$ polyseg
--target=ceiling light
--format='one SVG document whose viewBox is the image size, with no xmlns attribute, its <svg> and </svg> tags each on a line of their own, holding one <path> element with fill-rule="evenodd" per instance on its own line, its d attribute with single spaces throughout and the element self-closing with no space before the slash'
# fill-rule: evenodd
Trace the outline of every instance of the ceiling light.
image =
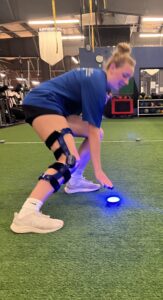
<svg viewBox="0 0 163 300">
<path fill-rule="evenodd" d="M 17 77 L 16 80 L 19 81 L 26 81 L 26 79 L 21 77 Z"/>
<path fill-rule="evenodd" d="M 34 85 L 35 86 L 40 84 L 40 81 L 36 80 L 32 80 L 31 82 L 33 86 Z"/>
<path fill-rule="evenodd" d="M 34 21 L 28 21 L 28 24 L 31 25 L 49 25 L 54 24 L 54 20 L 36 20 Z M 79 20 L 77 19 L 69 19 L 67 20 L 56 20 L 56 24 L 78 24 L 79 22 Z"/>
<path fill-rule="evenodd" d="M 66 36 L 62 36 L 62 40 L 81 40 L 85 39 L 85 37 L 81 35 L 64 35 Z"/>
<path fill-rule="evenodd" d="M 148 37 L 146 38 L 151 37 L 155 37 L 153 38 L 158 37 L 163 37 L 163 34 L 159 33 L 143 33 L 139 34 L 139 37 L 141 38 L 145 38 Z"/>
<path fill-rule="evenodd" d="M 7 74 L 1 73 L 0 74 L 1 78 L 4 78 L 6 75 Z"/>
<path fill-rule="evenodd" d="M 142 20 L 144 22 L 163 22 L 163 17 L 143 17 Z"/>
<path fill-rule="evenodd" d="M 79 64 L 79 62 L 76 58 L 72 56 L 71 58 L 72 60 L 75 64 Z"/>
<path fill-rule="evenodd" d="M 145 69 L 144 71 L 148 73 L 148 74 L 152 76 L 159 72 L 159 69 Z"/>
</svg>

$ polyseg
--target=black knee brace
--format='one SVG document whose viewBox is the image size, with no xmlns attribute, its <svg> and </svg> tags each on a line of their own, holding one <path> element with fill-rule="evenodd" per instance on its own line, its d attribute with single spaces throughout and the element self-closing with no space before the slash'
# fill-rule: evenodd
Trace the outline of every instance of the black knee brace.
<svg viewBox="0 0 163 300">
<path fill-rule="evenodd" d="M 59 162 L 57 162 L 53 164 L 48 167 L 58 171 L 56 174 L 52 175 L 47 174 L 43 174 L 37 179 L 41 180 L 40 179 L 47 181 L 51 184 L 55 191 L 53 192 L 55 192 L 60 188 L 60 184 L 58 180 L 62 177 L 64 178 L 64 182 L 62 183 L 66 183 L 71 177 L 71 174 L 67 166 L 68 165 L 63 164 Z"/>
<path fill-rule="evenodd" d="M 51 149 L 51 147 L 57 139 L 60 146 L 54 153 L 55 158 L 58 160 L 62 153 L 66 155 L 66 163 L 69 168 L 73 168 L 75 166 L 76 160 L 75 156 L 71 155 L 69 150 L 65 142 L 64 137 L 65 134 L 72 134 L 73 136 L 72 130 L 69 128 L 65 128 L 60 131 L 61 132 L 57 131 L 52 132 L 46 140 L 45 143 L 48 148 Z"/>
</svg>

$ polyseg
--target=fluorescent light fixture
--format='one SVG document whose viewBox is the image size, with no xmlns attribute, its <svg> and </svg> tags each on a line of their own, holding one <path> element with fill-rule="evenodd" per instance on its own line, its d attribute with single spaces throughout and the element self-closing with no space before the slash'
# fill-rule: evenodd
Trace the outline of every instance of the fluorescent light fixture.
<svg viewBox="0 0 163 300">
<path fill-rule="evenodd" d="M 144 38 L 155 37 L 153 38 L 158 37 L 163 37 L 163 32 L 162 34 L 160 33 L 143 33 L 139 34 L 139 36 L 140 38 Z"/>
<path fill-rule="evenodd" d="M 41 83 L 37 80 L 33 80 L 31 81 L 32 85 L 34 85 L 35 86 L 40 84 Z"/>
<path fill-rule="evenodd" d="M 16 80 L 19 81 L 26 81 L 26 79 L 21 77 L 17 77 Z"/>
<path fill-rule="evenodd" d="M 144 72 L 145 70 L 148 74 L 152 76 L 159 72 L 159 69 L 145 69 Z"/>
<path fill-rule="evenodd" d="M 54 24 L 54 20 L 34 20 L 32 21 L 28 21 L 28 24 L 31 25 L 49 25 Z M 65 20 L 56 20 L 56 24 L 79 24 L 79 20 L 77 19 L 69 19 Z"/>
<path fill-rule="evenodd" d="M 85 36 L 79 35 L 64 35 L 66 36 L 62 36 L 62 40 L 81 40 L 85 39 Z"/>
<path fill-rule="evenodd" d="M 72 60 L 75 64 L 79 64 L 79 62 L 76 58 L 72 56 L 71 58 Z"/>
<path fill-rule="evenodd" d="M 142 20 L 144 22 L 163 22 L 163 17 L 143 17 Z"/>
</svg>

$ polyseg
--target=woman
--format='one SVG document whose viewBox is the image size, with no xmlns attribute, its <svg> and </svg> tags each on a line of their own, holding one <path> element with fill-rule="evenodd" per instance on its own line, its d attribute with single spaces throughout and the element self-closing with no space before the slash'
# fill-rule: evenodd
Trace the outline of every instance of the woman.
<svg viewBox="0 0 163 300">
<path fill-rule="evenodd" d="M 130 55 L 130 45 L 120 42 L 106 64 L 105 70 L 97 69 L 76 69 L 57 77 L 43 83 L 29 93 L 26 97 L 23 104 L 27 122 L 32 125 L 33 128 L 49 149 L 54 153 L 56 160 L 39 178 L 40 179 L 22 207 L 19 213 L 15 213 L 15 217 L 11 226 L 11 230 L 17 233 L 26 233 L 30 232 L 41 233 L 46 233 L 55 231 L 61 228 L 64 224 L 62 220 L 53 219 L 39 212 L 44 203 L 52 193 L 57 191 L 61 184 L 68 182 L 65 189 L 67 193 L 79 191 L 90 191 L 99 189 L 100 185 L 94 184 L 82 178 L 82 174 L 91 156 L 92 162 L 96 179 L 104 187 L 113 188 L 112 182 L 102 170 L 100 155 L 100 141 L 103 136 L 103 132 L 100 127 L 105 103 L 107 98 L 106 95 L 110 93 L 112 88 L 118 90 L 124 86 L 127 85 L 134 72 L 135 62 Z M 85 138 L 78 151 L 75 145 L 74 136 L 83 137 Z M 78 115 L 82 113 L 82 119 Z M 84 182 L 80 183 L 81 177 Z"/>
</svg>

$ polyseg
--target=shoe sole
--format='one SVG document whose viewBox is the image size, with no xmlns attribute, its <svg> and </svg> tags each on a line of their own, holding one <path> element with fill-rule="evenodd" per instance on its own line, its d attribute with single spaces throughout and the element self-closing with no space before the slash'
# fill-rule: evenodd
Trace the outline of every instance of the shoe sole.
<svg viewBox="0 0 163 300">
<path fill-rule="evenodd" d="M 26 233 L 39 233 L 43 234 L 47 233 L 54 232 L 60 229 L 64 226 L 64 221 L 62 225 L 62 226 L 56 228 L 45 230 L 37 228 L 26 226 L 20 226 L 22 227 L 15 225 L 17 224 L 12 223 L 10 227 L 11 230 L 15 233 L 21 233 L 19 234 Z"/>
<path fill-rule="evenodd" d="M 96 189 L 92 189 L 92 190 L 86 188 L 81 190 L 82 189 L 77 189 L 73 190 L 66 187 L 65 186 L 64 190 L 67 194 L 71 194 L 81 192 L 93 192 L 98 190 L 102 187 L 97 187 Z"/>
</svg>

